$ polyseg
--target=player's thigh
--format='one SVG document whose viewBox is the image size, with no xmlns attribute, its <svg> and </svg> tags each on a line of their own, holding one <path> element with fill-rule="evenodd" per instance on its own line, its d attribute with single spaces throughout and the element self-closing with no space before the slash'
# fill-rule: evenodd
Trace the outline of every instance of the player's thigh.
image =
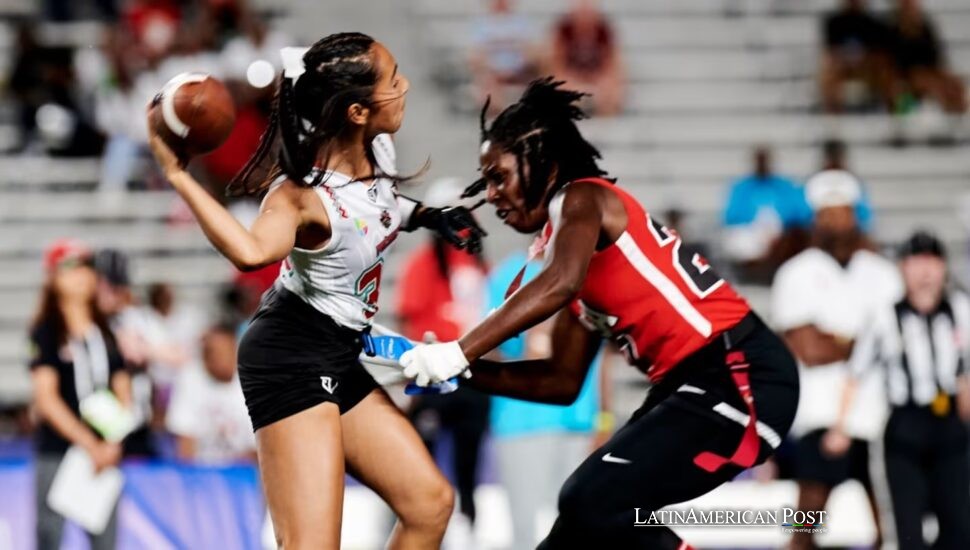
<svg viewBox="0 0 970 550">
<path fill-rule="evenodd" d="M 453 499 L 451 486 L 440 471 L 413 426 L 382 389 L 375 389 L 363 400 L 341 417 L 344 453 L 348 470 L 363 483 L 379 494 L 404 521 L 438 521 L 438 513 L 450 515 Z"/>
<path fill-rule="evenodd" d="M 259 468 L 267 503 L 278 539 L 287 548 L 338 548 L 341 523 L 344 469 L 340 417 L 337 405 L 332 403 L 322 403 L 259 429 L 256 433 Z"/>
<path fill-rule="evenodd" d="M 602 447 L 589 456 L 567 481 L 560 495 L 560 514 L 582 514 L 595 509 L 610 516 L 609 521 L 620 526 L 633 524 L 634 509 L 653 510 L 702 495 L 738 474 L 741 469 L 730 464 L 711 474 L 694 464 L 694 457 L 701 452 L 710 451 L 725 456 L 731 456 L 741 440 L 742 430 L 739 425 L 714 419 L 664 402 L 625 426 Z"/>
</svg>

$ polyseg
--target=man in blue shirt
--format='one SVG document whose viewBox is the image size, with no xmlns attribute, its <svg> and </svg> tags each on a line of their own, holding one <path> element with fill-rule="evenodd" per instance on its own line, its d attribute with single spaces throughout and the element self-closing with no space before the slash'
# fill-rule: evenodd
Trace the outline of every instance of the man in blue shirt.
<svg viewBox="0 0 970 550">
<path fill-rule="evenodd" d="M 805 200 L 803 190 L 794 180 L 774 173 L 771 164 L 771 153 L 767 147 L 759 146 L 754 151 L 753 158 L 754 166 L 753 173 L 732 183 L 728 200 L 723 215 L 723 223 L 726 229 L 724 246 L 727 255 L 740 271 L 743 278 L 758 279 L 760 275 L 769 276 L 785 257 L 785 248 L 798 246 L 793 242 L 812 222 L 812 212 Z"/>
</svg>

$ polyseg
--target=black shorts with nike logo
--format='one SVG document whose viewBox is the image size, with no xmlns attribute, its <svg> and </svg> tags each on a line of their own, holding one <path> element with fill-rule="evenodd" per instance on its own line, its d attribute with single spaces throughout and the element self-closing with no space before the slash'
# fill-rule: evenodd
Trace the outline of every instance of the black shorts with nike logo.
<svg viewBox="0 0 970 550">
<path fill-rule="evenodd" d="M 696 464 L 694 459 L 706 451 L 730 458 L 741 442 L 749 412 L 726 364 L 730 352 L 743 352 L 747 364 L 757 420 L 758 446 L 756 464 L 768 458 L 790 429 L 798 402 L 798 381 L 796 363 L 782 341 L 753 314 L 748 314 L 746 335 L 729 345 L 720 337 L 678 364 L 660 383 L 651 389 L 644 404 L 612 438 L 585 461 L 564 484 L 559 499 L 559 516 L 540 549 L 602 548 L 621 549 L 681 549 L 681 540 L 668 528 L 635 528 L 635 520 L 649 518 L 650 512 L 703 495 L 739 474 L 745 468 L 729 463 L 710 473 Z"/>
<path fill-rule="evenodd" d="M 342 415 L 366 397 L 378 385 L 358 360 L 362 347 L 362 333 L 339 325 L 333 319 L 312 307 L 296 295 L 277 284 L 264 294 L 259 307 L 240 341 L 238 353 L 239 376 L 254 431 L 262 427 L 324 402 L 333 402 L 339 406 Z"/>
</svg>

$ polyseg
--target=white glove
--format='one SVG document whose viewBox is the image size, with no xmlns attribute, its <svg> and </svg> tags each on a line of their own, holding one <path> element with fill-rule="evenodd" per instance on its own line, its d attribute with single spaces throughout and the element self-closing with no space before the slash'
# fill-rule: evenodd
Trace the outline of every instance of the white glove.
<svg viewBox="0 0 970 550">
<path fill-rule="evenodd" d="M 400 358 L 400 363 L 404 368 L 403 374 L 409 378 L 413 378 L 416 384 L 423 387 L 445 381 L 459 375 L 470 378 L 472 373 L 468 370 L 469 363 L 457 341 L 420 345 L 403 353 Z"/>
</svg>

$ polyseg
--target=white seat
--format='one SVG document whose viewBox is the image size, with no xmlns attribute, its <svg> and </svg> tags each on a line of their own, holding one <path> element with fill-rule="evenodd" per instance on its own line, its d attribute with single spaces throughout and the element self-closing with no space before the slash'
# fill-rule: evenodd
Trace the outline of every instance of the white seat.
<svg viewBox="0 0 970 550">
<path fill-rule="evenodd" d="M 113 222 L 82 224 L 55 221 L 43 222 L 30 221 L 6 226 L 0 234 L 0 254 L 8 254 L 12 252 L 40 251 L 57 238 L 68 236 L 80 238 L 95 247 L 111 247 L 126 251 L 150 251 L 158 253 L 187 252 L 203 252 L 212 249 L 204 235 L 197 226 L 177 227 L 173 228 L 161 223 L 147 221 L 131 222 Z"/>
<path fill-rule="evenodd" d="M 113 194 L 71 191 L 59 192 L 11 191 L 0 193 L 0 223 L 11 223 L 12 219 L 19 222 L 26 221 L 90 220 L 131 219 L 161 219 L 171 214 L 175 204 L 180 200 L 175 192 L 124 192 Z"/>
<path fill-rule="evenodd" d="M 713 112 L 762 112 L 767 109 L 775 111 L 806 111 L 816 103 L 815 93 L 801 82 L 793 83 L 786 81 L 752 82 L 741 81 L 717 83 L 673 82 L 640 83 L 630 86 L 627 108 L 629 112 L 666 114 L 676 112 L 696 113 Z"/>
<path fill-rule="evenodd" d="M 639 174 L 676 183 L 683 179 L 690 180 L 696 178 L 730 178 L 746 173 L 750 167 L 750 154 L 738 151 L 709 149 L 698 152 L 688 148 L 672 149 L 655 150 L 612 150 L 605 160 L 604 165 L 612 174 L 630 176 Z M 884 176 L 914 178 L 913 186 L 930 186 L 933 178 L 940 177 L 970 179 L 970 156 L 954 150 L 903 150 L 868 148 L 850 153 L 851 168 L 863 179 L 877 179 Z M 819 169 L 820 160 L 818 151 L 805 148 L 791 151 L 782 151 L 776 155 L 775 163 L 787 173 L 807 175 Z"/>
<path fill-rule="evenodd" d="M 0 156 L 0 186 L 12 184 L 25 185 L 45 185 L 91 183 L 99 182 L 100 175 L 100 159 L 96 158 L 51 158 L 44 156 L 21 156 Z"/>
</svg>

